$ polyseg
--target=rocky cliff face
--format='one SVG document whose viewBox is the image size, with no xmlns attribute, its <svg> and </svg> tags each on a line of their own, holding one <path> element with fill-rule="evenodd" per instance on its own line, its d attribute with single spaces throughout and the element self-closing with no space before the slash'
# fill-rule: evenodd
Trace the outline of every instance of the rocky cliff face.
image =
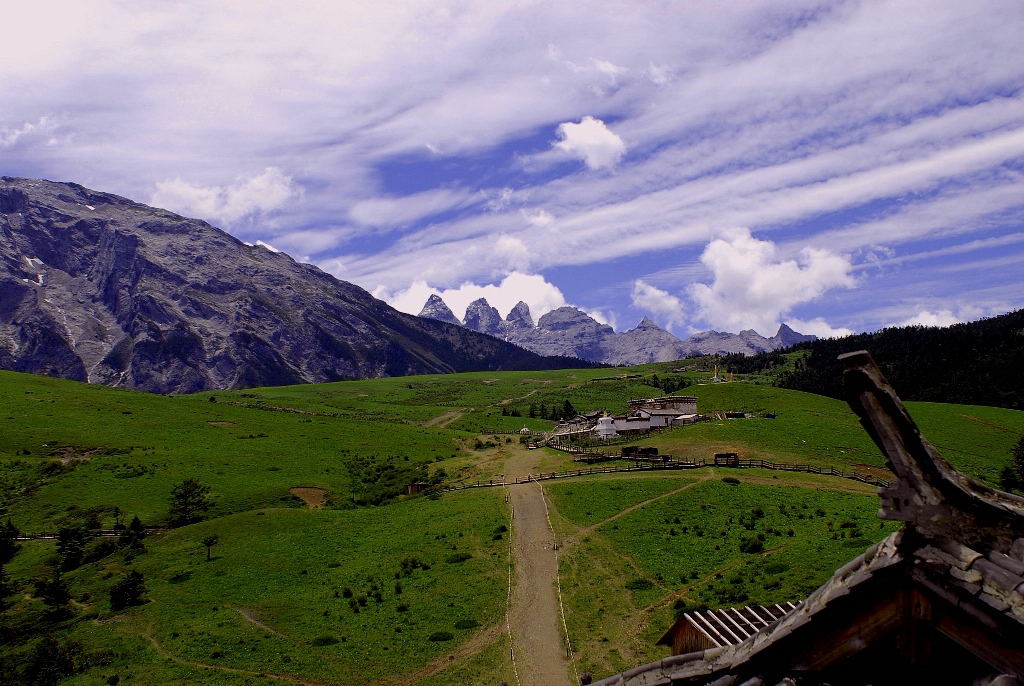
<svg viewBox="0 0 1024 686">
<path fill-rule="evenodd" d="M 667 361 L 685 358 L 694 351 L 683 341 L 645 317 L 634 329 L 618 334 L 606 343 L 607 353 L 605 361 L 611 364 L 625 365 Z"/>
<path fill-rule="evenodd" d="M 467 328 L 493 336 L 502 336 L 505 328 L 504 322 L 497 310 L 488 303 L 486 299 L 481 298 L 474 301 L 468 306 L 465 314 L 464 323 Z"/>
<path fill-rule="evenodd" d="M 683 341 L 645 317 L 633 330 L 619 333 L 574 307 L 562 307 L 545 314 L 534 324 L 529 308 L 524 302 L 517 303 L 505 320 L 484 298 L 470 304 L 463 326 L 515 343 L 541 355 L 565 355 L 613 365 L 628 365 L 675 360 L 698 354 L 750 354 L 783 348 L 816 337 L 801 335 L 783 323 L 775 336 L 767 339 L 751 329 L 736 334 L 710 331 L 696 334 Z M 438 295 L 431 295 L 423 311 L 439 311 L 438 303 L 451 313 Z"/>
<path fill-rule="evenodd" d="M 518 347 L 452 324 L 400 313 L 357 286 L 338 280 L 311 265 L 297 263 L 286 255 L 243 243 L 206 223 L 71 184 L 0 177 L 0 364 L 2 368 L 158 392 L 183 392 L 423 373 L 497 369 L 531 369 L 568 366 L 569 360 L 549 361 Z"/>
<path fill-rule="evenodd" d="M 432 294 L 428 299 L 418 316 L 461 326 L 462 323 L 456 316 L 439 295 Z"/>
</svg>

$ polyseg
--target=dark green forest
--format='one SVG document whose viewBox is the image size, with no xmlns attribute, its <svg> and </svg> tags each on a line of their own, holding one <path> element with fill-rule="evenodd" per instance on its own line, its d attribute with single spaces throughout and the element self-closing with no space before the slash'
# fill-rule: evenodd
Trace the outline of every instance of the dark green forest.
<svg viewBox="0 0 1024 686">
<path fill-rule="evenodd" d="M 948 327 L 915 326 L 888 328 L 876 332 L 796 344 L 790 351 L 800 351 L 792 369 L 782 367 L 785 358 L 777 351 L 749 357 L 729 356 L 725 359 L 726 368 L 735 373 L 775 373 L 777 386 L 840 398 L 842 393 L 842 365 L 835 359 L 842 353 L 863 349 L 871 353 L 901 398 L 911 400 L 985 405 L 1024 410 L 1024 309 L 1007 314 Z"/>
</svg>

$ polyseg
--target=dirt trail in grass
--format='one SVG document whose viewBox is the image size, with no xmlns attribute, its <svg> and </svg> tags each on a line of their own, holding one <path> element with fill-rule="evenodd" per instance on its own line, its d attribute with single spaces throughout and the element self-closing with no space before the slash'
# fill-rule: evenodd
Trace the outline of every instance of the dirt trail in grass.
<svg viewBox="0 0 1024 686">
<path fill-rule="evenodd" d="M 259 620 L 255 615 L 255 611 L 247 608 L 235 608 L 238 613 L 247 621 L 257 627 L 273 635 L 290 640 L 289 638 L 280 632 Z"/>
<path fill-rule="evenodd" d="M 534 389 L 521 396 L 516 396 L 499 401 L 495 404 L 499 406 L 507 405 L 516 400 L 522 400 L 532 396 L 542 390 L 542 387 L 537 389 Z M 553 381 L 547 380 L 539 381 L 545 387 L 551 385 Z M 529 381 L 528 379 L 523 381 Z"/>
<path fill-rule="evenodd" d="M 562 547 L 567 548 L 579 542 L 581 538 L 590 534 L 602 526 L 642 508 L 655 501 L 672 496 L 689 489 L 712 478 L 712 475 L 705 475 L 692 482 L 686 484 L 680 487 L 639 502 L 622 510 L 607 518 L 589 526 L 580 528 L 570 537 L 563 540 Z"/>
<path fill-rule="evenodd" d="M 965 414 L 961 414 L 961 416 L 970 421 L 977 423 L 1016 435 L 1020 435 L 1020 431 L 1014 429 L 1001 424 L 979 418 L 975 416 Z"/>
<path fill-rule="evenodd" d="M 514 660 L 522 686 L 570 686 L 569 669 L 563 637 L 563 626 L 556 586 L 558 570 L 554 534 L 549 525 L 543 491 L 540 483 L 527 483 L 508 488 L 513 514 L 513 530 L 512 551 L 515 567 L 515 577 L 509 614 Z M 536 468 L 537 457 L 529 451 L 517 450 L 506 466 L 506 475 L 513 478 L 526 476 Z"/>
<path fill-rule="evenodd" d="M 479 631 L 455 650 L 450 653 L 440 657 L 423 667 L 397 681 L 386 680 L 379 683 L 386 684 L 394 684 L 398 686 L 411 686 L 424 679 L 440 672 L 456 661 L 473 656 L 492 644 L 500 637 L 505 625 L 497 623 L 489 626 Z"/>
<path fill-rule="evenodd" d="M 237 668 L 206 663 L 187 659 L 176 656 L 161 645 L 151 633 L 142 634 L 149 642 L 160 656 L 180 664 L 209 670 L 286 682 L 300 684 L 304 686 L 329 686 L 324 682 L 312 681 L 289 675 L 253 671 Z"/>
<path fill-rule="evenodd" d="M 306 505 L 308 509 L 319 509 L 323 507 L 328 498 L 328 493 L 325 489 L 318 487 L 310 487 L 301 486 L 289 488 L 289 492 L 302 500 Z"/>
<path fill-rule="evenodd" d="M 467 408 L 458 410 L 447 412 L 424 422 L 422 425 L 428 427 L 445 428 L 464 416 L 468 412 L 473 408 Z"/>
</svg>

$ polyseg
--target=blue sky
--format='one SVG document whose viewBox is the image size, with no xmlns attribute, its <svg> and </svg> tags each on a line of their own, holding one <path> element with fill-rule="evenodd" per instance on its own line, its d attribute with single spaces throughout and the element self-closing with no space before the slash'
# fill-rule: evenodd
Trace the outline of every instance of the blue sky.
<svg viewBox="0 0 1024 686">
<path fill-rule="evenodd" d="M 147 2 L 66 0 L 5 7 L 5 58 L 0 61 L 0 174 L 74 181 L 204 219 L 249 242 L 261 241 L 365 288 L 403 310 L 416 312 L 431 292 L 441 292 L 459 316 L 468 301 L 485 295 L 503 314 L 522 298 L 536 315 L 563 304 L 573 304 L 625 331 L 646 315 L 682 336 L 704 329 L 773 333 L 780 321 L 821 336 L 901 323 L 949 324 L 1024 307 L 1024 3 L 994 0 L 587 2 Z"/>
</svg>

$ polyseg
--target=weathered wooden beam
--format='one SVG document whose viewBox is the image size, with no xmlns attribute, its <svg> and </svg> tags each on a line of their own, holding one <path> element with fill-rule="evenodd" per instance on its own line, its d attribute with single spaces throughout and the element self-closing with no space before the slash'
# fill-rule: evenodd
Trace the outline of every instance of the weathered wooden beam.
<svg viewBox="0 0 1024 686">
<path fill-rule="evenodd" d="M 951 467 L 922 435 L 900 399 L 886 380 L 868 352 L 858 351 L 838 356 L 845 364 L 844 384 L 847 401 L 886 459 L 888 467 L 897 477 L 896 483 L 879 491 L 883 502 L 880 517 L 905 521 L 925 537 L 953 539 L 975 548 L 1008 552 L 1015 539 L 1024 536 L 1024 498 L 996 490 L 967 477 Z"/>
</svg>

